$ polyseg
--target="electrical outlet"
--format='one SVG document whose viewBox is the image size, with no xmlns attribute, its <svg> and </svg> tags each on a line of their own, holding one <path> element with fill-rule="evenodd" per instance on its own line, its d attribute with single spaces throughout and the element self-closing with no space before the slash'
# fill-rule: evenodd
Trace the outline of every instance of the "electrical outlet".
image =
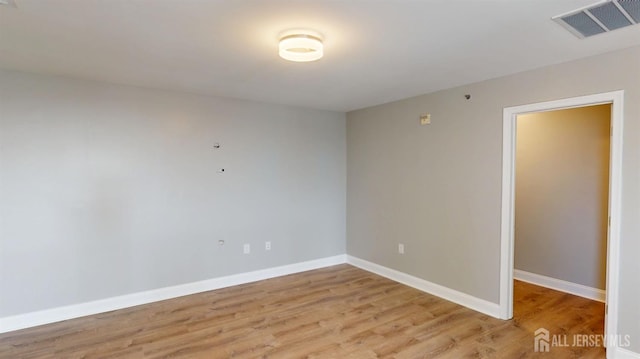
<svg viewBox="0 0 640 359">
<path fill-rule="evenodd" d="M 399 254 L 403 254 L 405 253 L 405 249 L 404 244 L 398 244 L 398 252 Z"/>
<path fill-rule="evenodd" d="M 218 240 L 218 245 L 220 246 L 224 246 L 225 242 L 225 240 Z"/>
<path fill-rule="evenodd" d="M 245 254 L 249 254 L 250 252 L 250 244 L 244 244 L 243 247 L 243 253 Z"/>
<path fill-rule="evenodd" d="M 266 241 L 265 244 L 265 249 L 266 251 L 270 251 L 271 249 L 271 243 L 270 241 Z"/>
</svg>

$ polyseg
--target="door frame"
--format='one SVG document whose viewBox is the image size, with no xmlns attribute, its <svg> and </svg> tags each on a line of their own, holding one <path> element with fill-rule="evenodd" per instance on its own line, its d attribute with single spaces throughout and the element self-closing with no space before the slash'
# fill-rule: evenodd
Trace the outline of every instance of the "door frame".
<svg viewBox="0 0 640 359">
<path fill-rule="evenodd" d="M 515 184 L 516 119 L 519 114 L 557 110 L 603 104 L 612 104 L 609 176 L 609 196 L 608 205 L 609 223 L 608 230 L 605 317 L 605 332 L 608 336 L 617 334 L 618 315 L 620 236 L 622 169 L 624 90 L 609 92 L 504 108 L 503 113 L 503 140 L 502 185 L 501 242 L 500 269 L 500 294 L 499 311 L 501 319 L 509 319 L 513 317 L 513 284 L 514 256 Z"/>
</svg>

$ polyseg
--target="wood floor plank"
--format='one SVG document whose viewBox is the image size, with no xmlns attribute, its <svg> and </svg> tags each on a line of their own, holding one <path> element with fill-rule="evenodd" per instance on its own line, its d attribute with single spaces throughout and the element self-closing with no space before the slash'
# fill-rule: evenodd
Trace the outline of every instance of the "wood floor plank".
<svg viewBox="0 0 640 359">
<path fill-rule="evenodd" d="M 520 282 L 514 282 L 514 319 L 506 321 L 493 318 L 348 265 L 339 265 L 331 267 L 105 313 L 8 333 L 0 334 L 0 358 L 286 358 L 391 358 L 395 359 L 410 358 L 605 358 L 603 347 L 553 347 L 551 354 L 533 352 L 534 331 L 543 326 L 553 334 L 566 335 L 570 341 L 574 334 L 602 334 L 604 325 L 604 304 Z"/>
</svg>

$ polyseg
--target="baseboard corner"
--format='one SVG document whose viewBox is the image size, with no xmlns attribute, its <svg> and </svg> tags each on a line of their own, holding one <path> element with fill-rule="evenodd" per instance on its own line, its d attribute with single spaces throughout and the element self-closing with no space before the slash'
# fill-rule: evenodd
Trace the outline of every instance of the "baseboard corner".
<svg viewBox="0 0 640 359">
<path fill-rule="evenodd" d="M 347 263 L 362 269 L 414 288 L 429 294 L 436 296 L 490 316 L 496 318 L 500 319 L 500 307 L 499 305 L 447 287 L 392 269 L 351 255 L 347 255 Z"/>
</svg>

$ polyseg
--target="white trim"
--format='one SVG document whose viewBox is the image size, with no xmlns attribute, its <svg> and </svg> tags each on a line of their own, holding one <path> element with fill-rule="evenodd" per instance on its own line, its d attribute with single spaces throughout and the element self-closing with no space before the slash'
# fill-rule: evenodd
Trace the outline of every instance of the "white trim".
<svg viewBox="0 0 640 359">
<path fill-rule="evenodd" d="M 607 261 L 607 280 L 606 301 L 608 309 L 605 321 L 605 334 L 610 335 L 617 335 L 619 285 L 618 281 L 619 275 L 621 201 L 622 169 L 624 90 L 610 92 L 546 102 L 505 108 L 503 112 L 503 152 L 501 242 L 500 269 L 500 317 L 507 320 L 513 316 L 513 282 L 514 210 L 514 180 L 516 116 L 525 113 L 538 112 L 587 106 L 608 103 L 612 104 L 611 124 L 612 128 L 610 159 L 609 215 L 610 219 L 608 234 Z"/>
<path fill-rule="evenodd" d="M 83 303 L 12 316 L 0 318 L 0 333 L 12 331 L 75 318 L 134 306 L 183 296 L 213 290 L 267 279 L 301 272 L 341 264 L 346 263 L 346 255 L 329 257 L 233 275 L 157 289 L 114 297 Z"/>
<path fill-rule="evenodd" d="M 613 351 L 609 347 L 607 351 L 607 356 L 608 358 L 619 359 L 640 359 L 640 353 L 633 352 L 627 349 L 619 347 L 615 347 Z M 612 353 L 611 355 L 608 353 Z"/>
<path fill-rule="evenodd" d="M 612 127 L 611 143 L 609 203 L 609 214 L 610 218 L 608 235 L 607 258 L 607 276 L 606 301 L 608 308 L 606 315 L 607 319 L 605 322 L 605 333 L 613 335 L 617 334 L 618 314 L 619 282 L 620 244 L 621 221 L 622 213 L 621 205 L 622 199 L 622 162 L 623 140 L 624 106 L 624 91 L 618 91 L 611 93 L 612 109 L 611 123 Z"/>
<path fill-rule="evenodd" d="M 440 297 L 447 300 L 493 317 L 499 318 L 499 308 L 498 304 L 487 301 L 428 281 L 402 272 L 367 261 L 353 256 L 347 255 L 347 263 L 362 269 L 376 274 L 417 289 L 424 292 Z"/>
<path fill-rule="evenodd" d="M 542 275 L 521 270 L 515 269 L 514 272 L 514 279 L 534 284 L 540 286 L 563 292 L 605 303 L 605 290 L 599 289 L 550 277 Z"/>
<path fill-rule="evenodd" d="M 516 127 L 515 114 L 513 114 L 505 108 L 503 112 L 503 155 L 502 162 L 503 166 L 502 181 L 501 241 L 500 284 L 500 293 L 499 297 L 500 311 L 500 318 L 505 320 L 513 317 L 513 287 L 514 249 L 515 211 L 514 207 L 515 203 L 515 186 L 512 185 L 515 183 L 515 155 Z"/>
</svg>

